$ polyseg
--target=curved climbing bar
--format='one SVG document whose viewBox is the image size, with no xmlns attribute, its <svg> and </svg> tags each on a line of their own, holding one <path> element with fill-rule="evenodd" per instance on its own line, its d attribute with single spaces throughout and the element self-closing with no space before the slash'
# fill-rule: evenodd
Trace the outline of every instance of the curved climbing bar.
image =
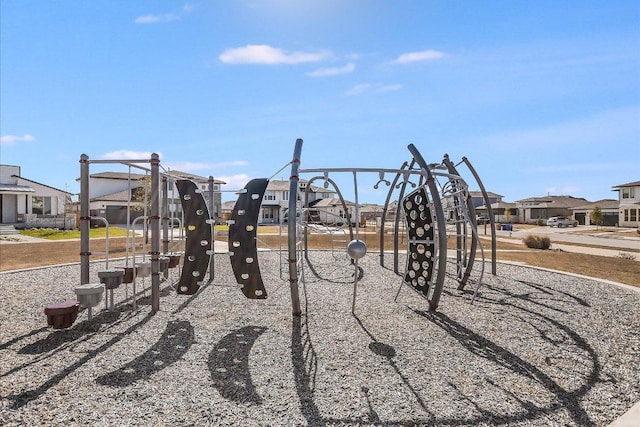
<svg viewBox="0 0 640 427">
<path fill-rule="evenodd" d="M 433 235 L 436 240 L 437 275 L 434 283 L 432 295 L 429 301 L 430 309 L 434 310 L 437 308 L 442 291 L 446 272 L 447 252 L 447 240 L 445 224 L 446 224 L 439 192 L 434 178 L 426 162 L 419 151 L 413 144 L 409 144 L 408 148 L 417 164 L 419 165 L 426 177 L 426 184 L 420 188 L 428 188 L 435 217 L 433 223 L 437 230 L 437 234 Z"/>
</svg>

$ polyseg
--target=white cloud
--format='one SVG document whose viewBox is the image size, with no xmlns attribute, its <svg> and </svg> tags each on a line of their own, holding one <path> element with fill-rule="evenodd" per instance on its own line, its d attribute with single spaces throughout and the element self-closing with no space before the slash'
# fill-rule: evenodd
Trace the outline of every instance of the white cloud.
<svg viewBox="0 0 640 427">
<path fill-rule="evenodd" d="M 100 158 L 104 160 L 146 160 L 151 158 L 152 152 L 139 152 L 128 150 L 123 149 L 103 154 Z M 155 153 L 160 156 L 160 160 L 162 161 L 162 153 Z"/>
<path fill-rule="evenodd" d="M 382 85 L 377 89 L 382 92 L 392 91 L 396 91 L 402 89 L 402 85 L 400 84 L 394 84 L 390 85 Z"/>
<path fill-rule="evenodd" d="M 150 14 L 141 16 L 136 18 L 134 22 L 137 24 L 143 24 L 164 23 L 174 21 L 180 19 L 180 15 L 176 13 L 171 13 L 167 14 Z"/>
<path fill-rule="evenodd" d="M 175 170 L 184 172 L 188 172 L 204 170 L 211 170 L 213 169 L 211 165 L 206 163 L 196 162 L 169 162 L 167 163 L 162 163 L 163 167 L 169 170 Z"/>
<path fill-rule="evenodd" d="M 349 73 L 353 72 L 355 69 L 355 64 L 349 63 L 342 67 L 326 68 L 322 68 L 306 74 L 307 76 L 314 77 L 321 77 L 332 76 Z"/>
<path fill-rule="evenodd" d="M 394 60 L 389 62 L 391 64 L 409 64 L 411 63 L 425 61 L 441 59 L 445 56 L 444 53 L 436 50 L 423 50 L 425 51 L 411 52 L 402 54 Z"/>
<path fill-rule="evenodd" d="M 165 23 L 180 20 L 183 15 L 191 13 L 195 7 L 188 3 L 183 6 L 182 11 L 162 14 L 149 14 L 140 16 L 136 18 L 134 22 L 137 24 L 144 24 Z"/>
<path fill-rule="evenodd" d="M 252 178 L 246 174 L 234 174 L 236 175 L 218 176 L 214 177 L 227 183 L 222 189 L 228 191 L 238 190 L 242 189 Z M 237 197 L 234 193 L 228 193 L 232 195 L 227 199 L 236 199 Z"/>
<path fill-rule="evenodd" d="M 580 193 L 582 190 L 582 188 L 578 186 L 574 186 L 568 185 L 570 186 L 564 186 L 559 188 L 557 187 L 551 187 L 546 189 L 547 194 L 550 195 L 568 195 Z"/>
<path fill-rule="evenodd" d="M 235 160 L 237 161 L 233 161 L 219 162 L 214 164 L 212 168 L 223 168 L 239 166 L 248 166 L 249 162 L 248 161 L 240 160 Z"/>
<path fill-rule="evenodd" d="M 353 87 L 346 92 L 347 95 L 351 96 L 360 94 L 370 89 L 371 89 L 372 85 L 368 83 L 363 83 L 365 84 L 359 84 Z"/>
<path fill-rule="evenodd" d="M 362 83 L 364 84 L 359 84 L 353 87 L 345 93 L 349 96 L 358 95 L 364 92 L 369 91 L 383 92 L 396 91 L 402 89 L 402 84 L 392 84 L 388 85 L 377 83 L 378 84 Z"/>
<path fill-rule="evenodd" d="M 219 59 L 224 63 L 233 64 L 294 64 L 308 62 L 315 62 L 327 59 L 331 56 L 329 52 L 308 53 L 310 52 L 293 52 L 287 53 L 281 49 L 272 47 L 267 45 L 248 45 L 244 47 L 227 49 L 219 55 Z"/>
<path fill-rule="evenodd" d="M 221 169 L 232 167 L 243 166 L 243 167 L 249 165 L 249 162 L 242 160 L 237 160 L 235 161 L 231 161 L 219 162 L 212 164 L 208 163 L 196 162 L 169 162 L 163 165 L 168 168 L 172 170 L 177 170 L 186 172 L 206 170 L 209 172 L 213 172 L 216 179 L 219 178 L 214 174 Z"/>
<path fill-rule="evenodd" d="M 9 146 L 15 145 L 16 143 L 21 142 L 31 142 L 35 141 L 35 139 L 32 135 L 28 134 L 26 134 L 22 136 L 12 135 L 5 135 L 0 137 L 0 145 Z"/>
</svg>

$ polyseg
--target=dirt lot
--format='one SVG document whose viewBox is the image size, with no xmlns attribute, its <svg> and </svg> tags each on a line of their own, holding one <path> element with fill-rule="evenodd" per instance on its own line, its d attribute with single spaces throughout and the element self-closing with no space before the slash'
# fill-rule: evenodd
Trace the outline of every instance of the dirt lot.
<svg viewBox="0 0 640 427">
<path fill-rule="evenodd" d="M 529 249 L 515 240 L 514 243 L 498 242 L 497 249 L 497 260 L 521 262 L 530 265 L 574 273 L 623 283 L 640 287 L 640 262 L 618 257 L 606 257 L 574 253 Z M 76 263 L 80 261 L 80 240 L 71 241 L 46 241 L 34 243 L 12 243 L 0 242 L 0 271 L 4 271 L 67 263 Z M 276 249 L 282 244 L 285 249 L 287 245 L 286 238 L 273 234 L 260 233 L 258 243 L 260 247 Z M 111 238 L 109 242 L 110 258 L 124 257 L 126 253 L 126 238 Z M 331 239 L 327 235 L 315 234 L 310 237 L 309 244 L 310 249 L 330 249 L 332 245 Z M 90 245 L 92 253 L 91 260 L 104 258 L 105 243 L 104 239 L 92 239 Z M 366 242 L 369 252 L 379 250 L 379 235 L 363 233 L 360 238 Z M 333 244 L 337 250 L 346 245 L 344 236 L 342 239 L 335 239 Z M 393 249 L 391 236 L 385 238 L 385 248 L 389 250 Z M 181 242 L 172 242 L 171 250 L 181 250 Z M 140 254 L 143 249 L 140 243 L 135 252 Z M 223 240 L 225 236 L 219 236 L 217 240 Z M 490 257 L 490 252 L 486 251 L 486 256 Z M 403 242 L 399 248 L 405 247 Z"/>
</svg>

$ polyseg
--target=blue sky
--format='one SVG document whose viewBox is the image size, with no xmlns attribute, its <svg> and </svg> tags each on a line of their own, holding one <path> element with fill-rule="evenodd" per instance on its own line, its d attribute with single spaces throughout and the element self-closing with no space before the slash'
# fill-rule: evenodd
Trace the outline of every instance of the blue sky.
<svg viewBox="0 0 640 427">
<path fill-rule="evenodd" d="M 510 201 L 536 196 L 568 194 L 593 201 L 617 197 L 610 187 L 640 179 L 640 1 L 491 1 L 299 0 L 127 1 L 57 1 L 3 0 L 0 4 L 0 108 L 0 164 L 21 165 L 23 177 L 78 193 L 79 159 L 84 152 L 92 159 L 140 159 L 158 152 L 164 167 L 226 180 L 228 190 L 241 188 L 252 177 L 270 177 L 291 160 L 296 138 L 304 138 L 301 168 L 397 168 L 411 157 L 406 146 L 413 142 L 428 162 L 440 162 L 445 152 L 456 162 L 465 155 L 475 167 L 487 188 Z M 359 202 L 383 203 L 387 190 L 371 188 L 379 176 L 359 173 Z M 348 174 L 330 175 L 353 201 L 353 178 Z M 120 169 L 111 165 L 91 165 L 91 172 Z M 464 168 L 460 170 L 473 191 L 478 188 Z M 289 176 L 288 168 L 275 178 Z"/>
</svg>

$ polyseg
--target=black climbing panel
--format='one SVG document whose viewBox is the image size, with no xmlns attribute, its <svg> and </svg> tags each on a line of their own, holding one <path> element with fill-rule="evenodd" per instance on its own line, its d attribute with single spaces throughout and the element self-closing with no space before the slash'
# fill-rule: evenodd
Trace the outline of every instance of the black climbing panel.
<svg viewBox="0 0 640 427">
<path fill-rule="evenodd" d="M 240 194 L 233 210 L 230 223 L 228 241 L 231 265 L 238 284 L 243 285 L 242 291 L 247 298 L 254 299 L 265 299 L 267 295 L 261 276 L 257 258 L 257 223 L 262 199 L 268 183 L 268 179 L 260 178 L 249 181 L 245 187 L 245 191 Z"/>
<path fill-rule="evenodd" d="M 184 225 L 186 232 L 185 252 L 182 272 L 177 290 L 178 294 L 192 295 L 198 291 L 206 273 L 212 251 L 211 245 L 213 237 L 208 206 L 202 194 L 195 183 L 189 180 L 176 180 L 176 186 L 179 193 L 184 214 Z"/>
<path fill-rule="evenodd" d="M 434 227 L 425 186 L 422 186 L 405 197 L 402 202 L 402 206 L 406 215 L 408 239 L 407 265 L 403 281 L 428 298 L 429 289 L 433 273 L 435 256 Z"/>
</svg>

